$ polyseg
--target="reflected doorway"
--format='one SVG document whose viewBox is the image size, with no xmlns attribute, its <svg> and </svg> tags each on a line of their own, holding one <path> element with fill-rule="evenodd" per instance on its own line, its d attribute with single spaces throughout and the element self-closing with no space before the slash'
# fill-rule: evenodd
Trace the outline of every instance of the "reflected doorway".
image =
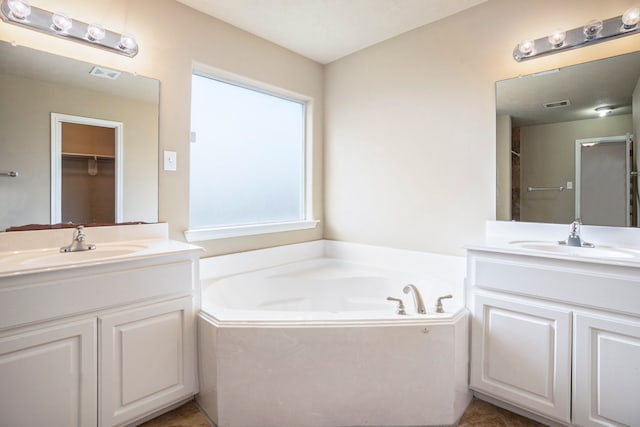
<svg viewBox="0 0 640 427">
<path fill-rule="evenodd" d="M 51 223 L 65 222 L 80 223 L 114 223 L 122 221 L 121 191 L 122 173 L 122 123 L 78 116 L 74 116 L 52 113 L 51 117 L 52 127 L 52 176 Z"/>
<path fill-rule="evenodd" d="M 576 140 L 575 213 L 576 218 L 580 218 L 584 224 L 611 226 L 632 226 L 633 203 L 631 181 L 631 162 L 632 156 L 631 147 L 632 137 L 628 134 L 623 136 L 617 136 Z"/>
</svg>

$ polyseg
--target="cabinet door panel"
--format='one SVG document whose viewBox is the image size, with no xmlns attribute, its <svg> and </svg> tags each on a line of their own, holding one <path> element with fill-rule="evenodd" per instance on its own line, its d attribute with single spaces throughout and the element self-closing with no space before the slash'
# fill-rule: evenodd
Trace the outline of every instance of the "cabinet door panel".
<svg viewBox="0 0 640 427">
<path fill-rule="evenodd" d="M 640 388 L 640 323 L 621 318 L 580 313 L 575 316 L 574 394 L 574 424 L 581 426 L 640 426 L 640 407 L 637 393 Z"/>
<path fill-rule="evenodd" d="M 571 312 L 566 309 L 544 304 L 534 303 L 522 299 L 483 295 L 475 295 L 475 317 L 472 332 L 472 354 L 471 387 L 519 406 L 564 422 L 570 422 L 570 380 Z"/>
<path fill-rule="evenodd" d="M 102 344 L 101 352 L 101 421 L 103 426 L 119 424 L 147 414 L 196 392 L 194 353 L 195 340 L 193 335 L 192 300 L 189 297 L 117 313 L 99 318 Z"/>
<path fill-rule="evenodd" d="M 97 422 L 97 381 L 96 320 L 92 319 L 85 321 L 59 325 L 10 336 L 0 339 L 0 385 L 2 395 L 0 399 L 0 424 L 8 426 L 95 426 Z"/>
</svg>

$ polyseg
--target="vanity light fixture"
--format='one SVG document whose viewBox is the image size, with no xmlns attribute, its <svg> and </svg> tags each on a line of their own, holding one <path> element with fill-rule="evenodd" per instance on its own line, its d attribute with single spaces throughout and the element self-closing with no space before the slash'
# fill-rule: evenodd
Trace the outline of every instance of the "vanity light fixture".
<svg viewBox="0 0 640 427">
<path fill-rule="evenodd" d="M 566 31 L 560 30 L 555 31 L 547 37 L 531 40 L 524 40 L 517 45 L 513 52 L 513 57 L 518 62 L 553 53 L 585 46 L 624 36 L 640 33 L 640 7 L 634 7 L 625 11 L 623 15 L 605 20 L 591 20 L 583 26 Z"/>
<path fill-rule="evenodd" d="M 1 0 L 0 7 L 1 12 L 0 17 L 5 22 L 29 28 L 36 31 L 84 43 L 130 57 L 134 57 L 138 52 L 138 45 L 136 39 L 130 34 L 120 34 L 104 29 L 101 25 L 94 23 L 88 24 L 81 21 L 73 20 L 67 15 L 59 12 L 53 13 L 46 10 L 31 6 L 25 0 Z"/>
</svg>

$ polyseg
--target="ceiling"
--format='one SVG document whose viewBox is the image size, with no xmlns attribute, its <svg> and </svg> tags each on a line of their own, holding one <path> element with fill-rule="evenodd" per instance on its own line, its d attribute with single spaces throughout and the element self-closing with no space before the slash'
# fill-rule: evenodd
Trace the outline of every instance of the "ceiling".
<svg viewBox="0 0 640 427">
<path fill-rule="evenodd" d="M 177 0 L 184 4 L 323 64 L 331 62 L 362 49 L 416 28 L 441 19 L 482 3 L 487 0 Z"/>
<path fill-rule="evenodd" d="M 599 117 L 594 109 L 601 106 L 612 106 L 616 109 L 609 115 L 631 114 L 632 94 L 640 76 L 640 52 L 628 54 L 507 80 L 496 83 L 497 101 L 497 115 L 511 115 L 513 126 L 521 126 L 589 119 Z M 555 108 L 545 108 L 543 104 L 565 100 L 571 101 L 569 106 Z"/>
</svg>

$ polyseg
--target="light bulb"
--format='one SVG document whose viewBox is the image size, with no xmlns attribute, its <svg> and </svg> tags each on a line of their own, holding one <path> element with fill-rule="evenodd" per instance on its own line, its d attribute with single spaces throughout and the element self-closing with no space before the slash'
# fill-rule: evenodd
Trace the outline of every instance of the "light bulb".
<svg viewBox="0 0 640 427">
<path fill-rule="evenodd" d="M 126 33 L 121 36 L 121 38 L 119 44 L 119 48 L 123 50 L 131 51 L 135 49 L 137 46 L 137 42 L 134 36 L 130 34 Z"/>
<path fill-rule="evenodd" d="M 599 36 L 603 28 L 603 21 L 594 19 L 590 21 L 584 26 L 583 31 L 584 34 L 587 39 L 591 39 L 595 38 Z"/>
<path fill-rule="evenodd" d="M 21 0 L 8 0 L 8 6 L 10 10 L 13 17 L 19 20 L 25 20 L 31 13 L 31 9 L 30 5 L 26 2 Z"/>
<path fill-rule="evenodd" d="M 595 108 L 595 111 L 598 113 L 599 117 L 604 117 L 612 113 L 615 108 L 614 106 L 603 106 Z"/>
<path fill-rule="evenodd" d="M 86 36 L 88 40 L 94 42 L 99 42 L 105 37 L 106 33 L 103 27 L 98 24 L 90 24 L 87 29 L 87 33 Z"/>
<path fill-rule="evenodd" d="M 58 32 L 66 32 L 72 27 L 73 23 L 72 19 L 67 16 L 66 14 L 57 12 L 52 17 L 52 29 Z"/>
<path fill-rule="evenodd" d="M 623 29 L 629 30 L 635 27 L 640 21 L 640 8 L 634 7 L 626 10 L 622 16 Z"/>
<path fill-rule="evenodd" d="M 519 43 L 518 48 L 518 49 L 522 54 L 526 56 L 532 54 L 534 50 L 535 46 L 535 42 L 532 40 L 524 40 Z"/>
<path fill-rule="evenodd" d="M 550 44 L 554 47 L 558 47 L 562 46 L 566 37 L 566 32 L 563 30 L 557 29 L 559 30 L 555 30 L 552 34 L 548 36 L 548 40 Z"/>
</svg>

